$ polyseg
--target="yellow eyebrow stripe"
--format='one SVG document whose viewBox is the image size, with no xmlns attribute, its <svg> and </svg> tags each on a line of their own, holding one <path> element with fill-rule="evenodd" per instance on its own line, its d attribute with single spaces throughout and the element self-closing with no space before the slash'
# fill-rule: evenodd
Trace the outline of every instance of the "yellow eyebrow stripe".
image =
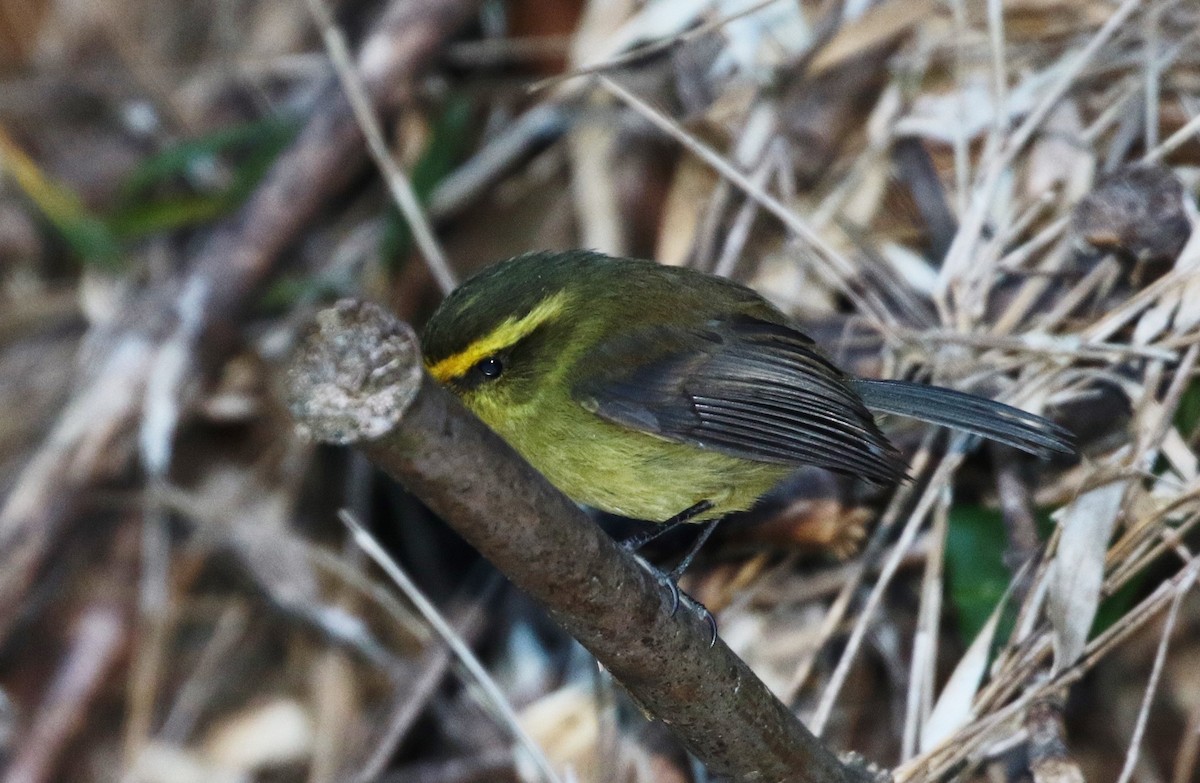
<svg viewBox="0 0 1200 783">
<path fill-rule="evenodd" d="M 427 364 L 427 370 L 438 382 L 444 382 L 462 375 L 483 359 L 515 344 L 550 319 L 560 314 L 565 308 L 567 297 L 563 291 L 545 299 L 521 318 L 510 317 L 497 327 L 462 350 L 431 365 Z"/>
</svg>

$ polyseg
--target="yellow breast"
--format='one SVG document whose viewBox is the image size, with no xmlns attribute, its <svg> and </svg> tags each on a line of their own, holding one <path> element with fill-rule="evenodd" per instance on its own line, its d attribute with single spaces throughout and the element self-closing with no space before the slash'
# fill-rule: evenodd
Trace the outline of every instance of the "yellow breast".
<svg viewBox="0 0 1200 783">
<path fill-rule="evenodd" d="M 699 447 L 669 440 L 605 421 L 567 398 L 553 403 L 534 403 L 516 411 L 510 406 L 475 405 L 475 412 L 553 484 L 573 500 L 607 512 L 642 520 L 661 522 L 702 501 L 710 501 L 714 507 L 690 521 L 706 521 L 749 508 L 793 469 L 788 466 L 742 459 Z"/>
</svg>

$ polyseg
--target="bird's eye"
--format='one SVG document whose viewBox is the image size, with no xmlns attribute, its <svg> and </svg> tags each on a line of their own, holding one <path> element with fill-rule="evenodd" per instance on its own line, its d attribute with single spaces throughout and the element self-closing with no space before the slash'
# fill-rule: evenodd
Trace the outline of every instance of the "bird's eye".
<svg viewBox="0 0 1200 783">
<path fill-rule="evenodd" d="M 475 367 L 485 378 L 494 379 L 500 376 L 503 371 L 503 366 L 500 360 L 495 357 L 487 357 L 479 362 Z"/>
</svg>

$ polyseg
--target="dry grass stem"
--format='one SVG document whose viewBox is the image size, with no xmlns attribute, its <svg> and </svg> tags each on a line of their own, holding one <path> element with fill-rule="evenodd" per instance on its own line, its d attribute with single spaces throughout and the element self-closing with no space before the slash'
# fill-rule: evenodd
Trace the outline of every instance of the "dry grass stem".
<svg viewBox="0 0 1200 783">
<path fill-rule="evenodd" d="M 377 542 L 374 537 L 359 524 L 349 512 L 343 511 L 338 515 L 350 531 L 355 542 L 389 577 L 453 653 L 485 698 L 485 704 L 503 724 L 531 760 L 542 779 L 551 783 L 559 783 L 560 779 L 542 750 L 525 730 L 513 706 L 487 670 L 457 632 L 400 567 Z M 361 778 L 364 783 L 377 777 L 379 770 L 368 767 Z"/>
<path fill-rule="evenodd" d="M 323 0 L 306 0 L 310 11 L 316 21 L 332 63 L 361 130 L 372 158 L 383 174 L 392 196 L 408 223 L 434 278 L 443 292 L 448 293 L 457 285 L 457 281 L 409 178 L 396 162 L 384 139 L 382 130 L 362 80 L 356 69 L 344 37 Z"/>
</svg>

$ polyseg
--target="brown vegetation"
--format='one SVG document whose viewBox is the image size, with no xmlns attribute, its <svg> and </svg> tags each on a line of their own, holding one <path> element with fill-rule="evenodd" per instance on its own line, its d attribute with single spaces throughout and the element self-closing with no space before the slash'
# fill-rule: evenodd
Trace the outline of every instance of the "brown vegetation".
<svg viewBox="0 0 1200 783">
<path fill-rule="evenodd" d="M 355 451 L 316 446 L 298 433 L 283 401 L 287 360 L 316 311 L 341 295 L 372 299 L 418 324 L 445 289 L 488 261 L 530 249 L 586 247 L 694 266 L 747 281 L 797 317 L 843 365 L 861 375 L 926 378 L 1044 412 L 1079 434 L 1081 458 L 1045 464 L 923 428 L 886 427 L 911 460 L 913 481 L 888 494 L 805 470 L 746 518 L 727 521 L 683 584 L 718 616 L 724 642 L 831 750 L 857 752 L 899 780 L 1190 781 L 1200 774 L 1200 610 L 1196 523 L 1200 518 L 1200 232 L 1196 231 L 1200 154 L 1200 11 L 1193 2 L 1078 0 L 680 3 L 399 0 L 378 3 L 160 2 L 52 3 L 0 0 L 0 752 L 3 781 L 490 780 L 680 781 L 701 779 L 676 738 L 624 694 L 540 609 Z M 393 554 L 403 597 L 337 520 L 346 509 Z M 415 489 L 437 511 L 436 486 Z"/>
</svg>

